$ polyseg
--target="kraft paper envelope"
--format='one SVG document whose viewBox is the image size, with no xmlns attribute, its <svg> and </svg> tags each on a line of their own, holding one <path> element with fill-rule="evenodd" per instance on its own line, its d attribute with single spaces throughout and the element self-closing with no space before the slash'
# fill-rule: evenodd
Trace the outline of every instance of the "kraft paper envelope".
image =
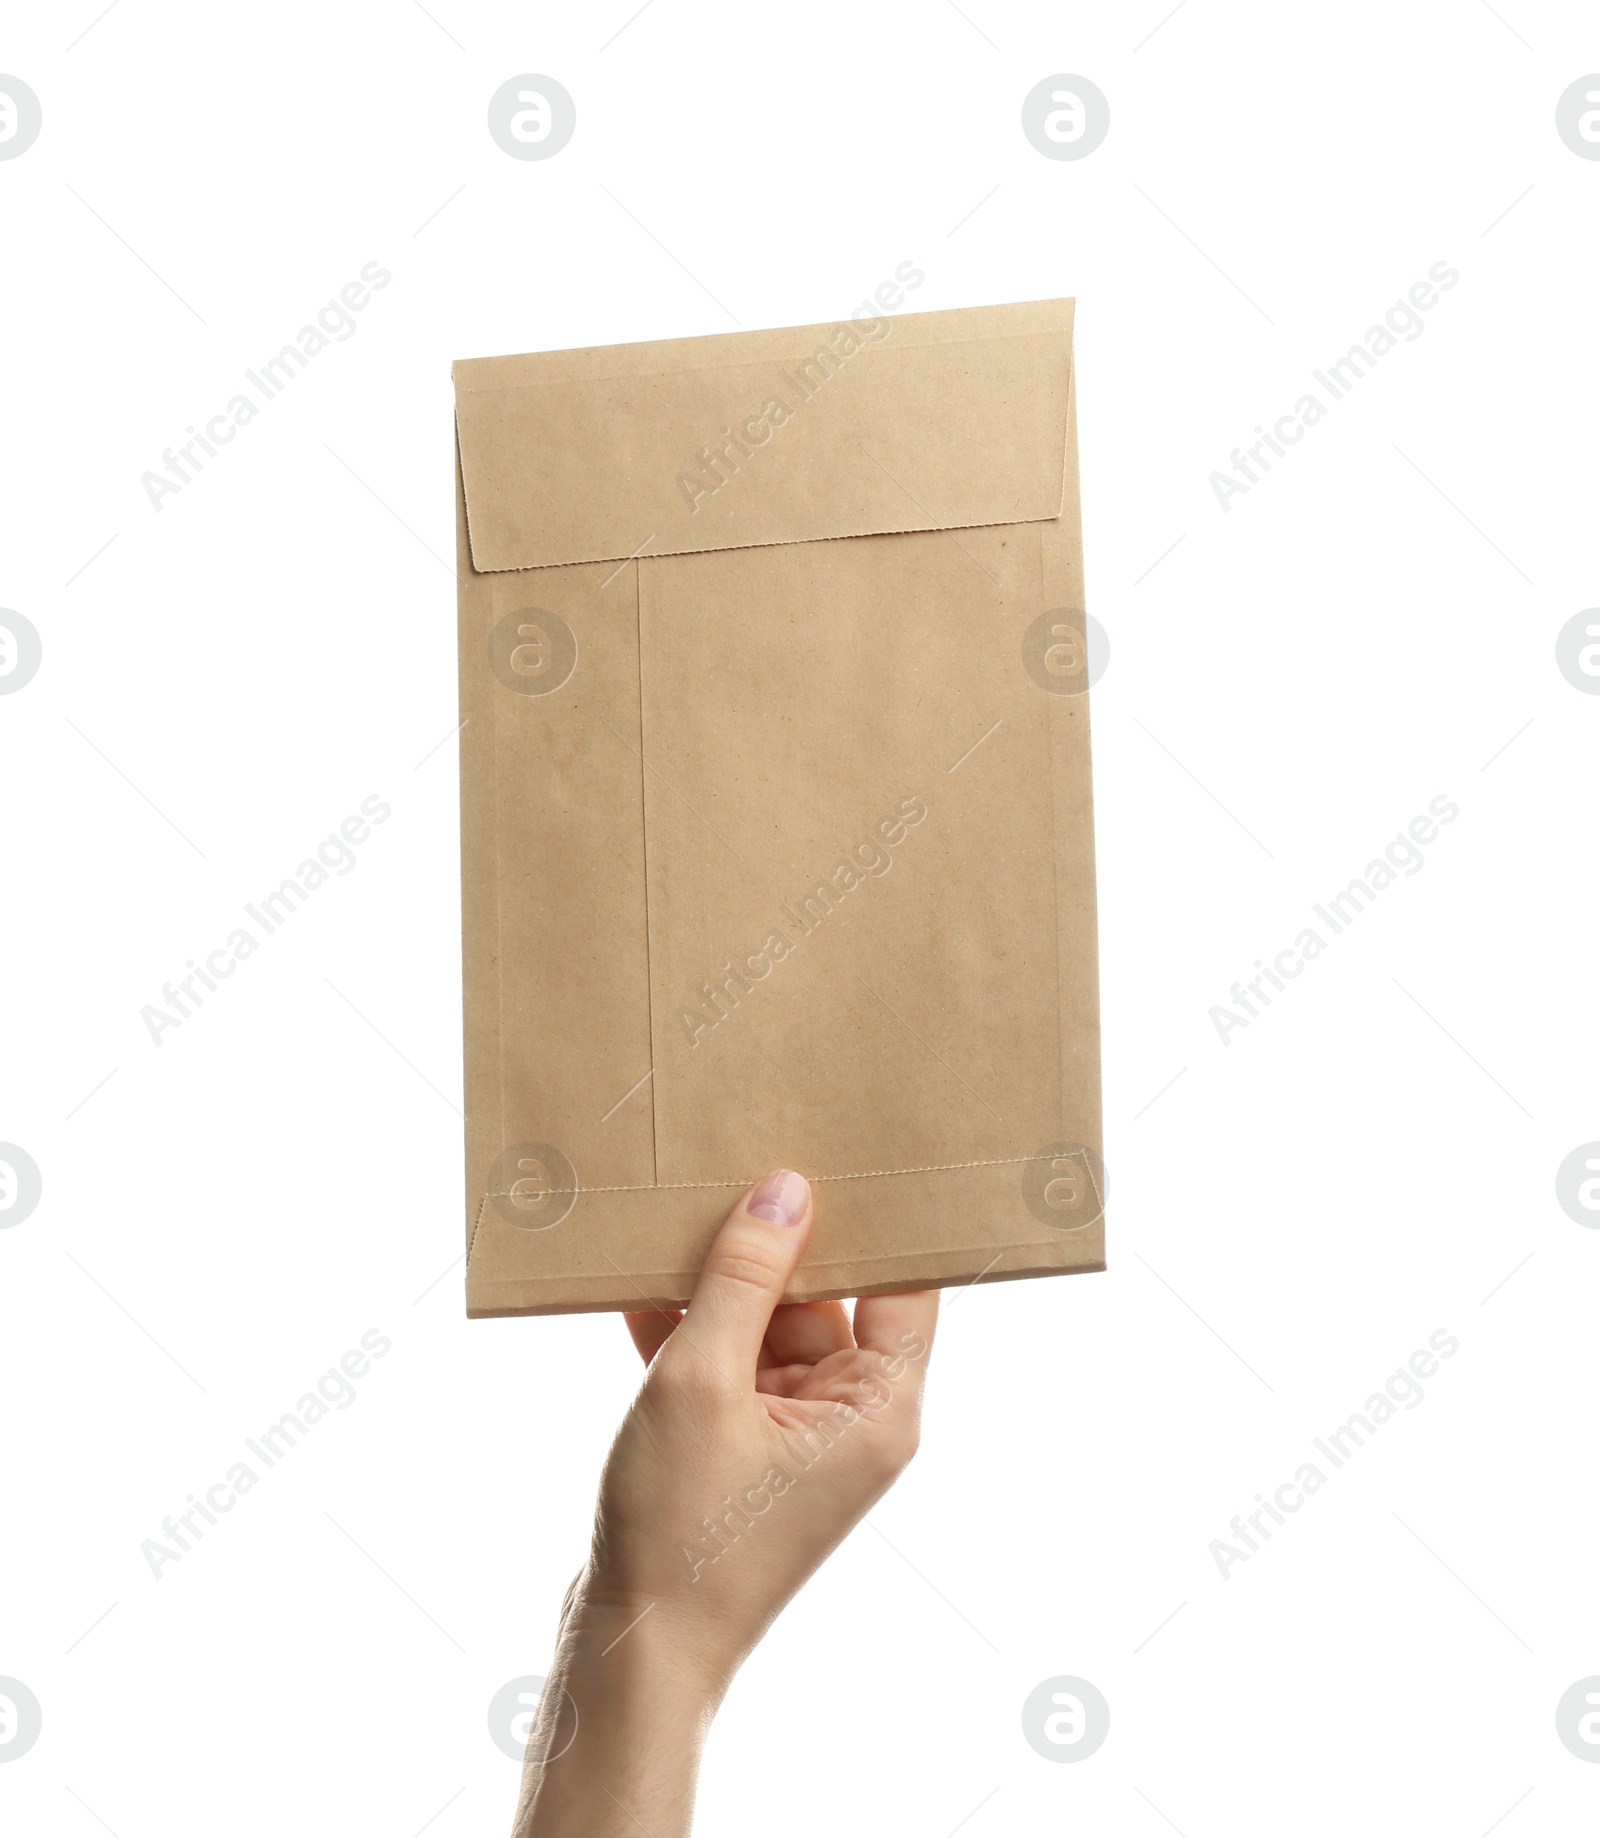
<svg viewBox="0 0 1600 1838">
<path fill-rule="evenodd" d="M 1070 301 L 1047 301 L 653 343 L 457 362 L 468 1314 L 479 1316 L 640 1307 L 685 1300 L 715 1228 L 747 1183 L 782 1165 L 815 1184 L 816 1227 L 789 1297 L 794 1301 L 1104 1268 L 1096 939 L 1086 655 L 1074 432 Z"/>
</svg>

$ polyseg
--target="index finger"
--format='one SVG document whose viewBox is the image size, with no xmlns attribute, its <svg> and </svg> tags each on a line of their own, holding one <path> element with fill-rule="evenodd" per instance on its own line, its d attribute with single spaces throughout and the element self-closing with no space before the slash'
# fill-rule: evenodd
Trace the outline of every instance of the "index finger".
<svg viewBox="0 0 1600 1838">
<path fill-rule="evenodd" d="M 916 1387 L 920 1392 L 936 1330 L 940 1295 L 937 1290 L 860 1297 L 855 1304 L 853 1323 L 857 1346 L 892 1360 L 903 1360 L 916 1374 Z"/>
</svg>

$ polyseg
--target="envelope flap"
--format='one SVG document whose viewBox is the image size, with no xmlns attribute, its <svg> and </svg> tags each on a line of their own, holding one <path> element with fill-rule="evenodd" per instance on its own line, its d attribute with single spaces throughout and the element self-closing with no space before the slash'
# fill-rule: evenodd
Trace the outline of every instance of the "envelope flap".
<svg viewBox="0 0 1600 1838">
<path fill-rule="evenodd" d="M 1070 386 L 1072 301 L 1060 300 L 848 321 L 780 330 L 456 362 L 453 374 L 471 556 L 478 572 L 1056 518 L 1062 508 Z"/>
</svg>

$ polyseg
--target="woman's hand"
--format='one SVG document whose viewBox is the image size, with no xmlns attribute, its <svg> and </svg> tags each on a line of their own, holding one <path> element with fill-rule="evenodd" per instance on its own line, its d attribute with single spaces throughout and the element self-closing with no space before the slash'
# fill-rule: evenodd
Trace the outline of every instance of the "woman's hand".
<svg viewBox="0 0 1600 1838">
<path fill-rule="evenodd" d="M 656 1838 L 687 1832 L 699 1744 L 736 1669 L 790 1598 L 897 1477 L 916 1449 L 920 1398 L 938 1308 L 936 1292 L 863 1298 L 850 1319 L 839 1302 L 779 1305 L 812 1223 L 811 1191 L 802 1176 L 782 1170 L 759 1182 L 732 1211 L 715 1240 L 687 1310 L 628 1315 L 628 1326 L 649 1371 L 605 1464 L 590 1561 L 569 1595 L 557 1658 L 530 1744 L 516 1831 L 534 1838 L 648 1831 Z"/>
</svg>

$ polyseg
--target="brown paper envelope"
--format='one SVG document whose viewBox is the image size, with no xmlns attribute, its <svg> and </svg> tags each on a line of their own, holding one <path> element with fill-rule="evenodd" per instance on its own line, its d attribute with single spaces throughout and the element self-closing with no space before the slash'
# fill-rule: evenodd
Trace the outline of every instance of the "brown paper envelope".
<svg viewBox="0 0 1600 1838">
<path fill-rule="evenodd" d="M 457 363 L 468 1308 L 472 1316 L 641 1307 L 685 1300 L 714 1229 L 744 1187 L 775 1166 L 797 1167 L 815 1183 L 816 1223 L 791 1301 L 1104 1268 L 1095 919 L 1087 671 L 1073 415 L 1070 300 Z"/>
</svg>

